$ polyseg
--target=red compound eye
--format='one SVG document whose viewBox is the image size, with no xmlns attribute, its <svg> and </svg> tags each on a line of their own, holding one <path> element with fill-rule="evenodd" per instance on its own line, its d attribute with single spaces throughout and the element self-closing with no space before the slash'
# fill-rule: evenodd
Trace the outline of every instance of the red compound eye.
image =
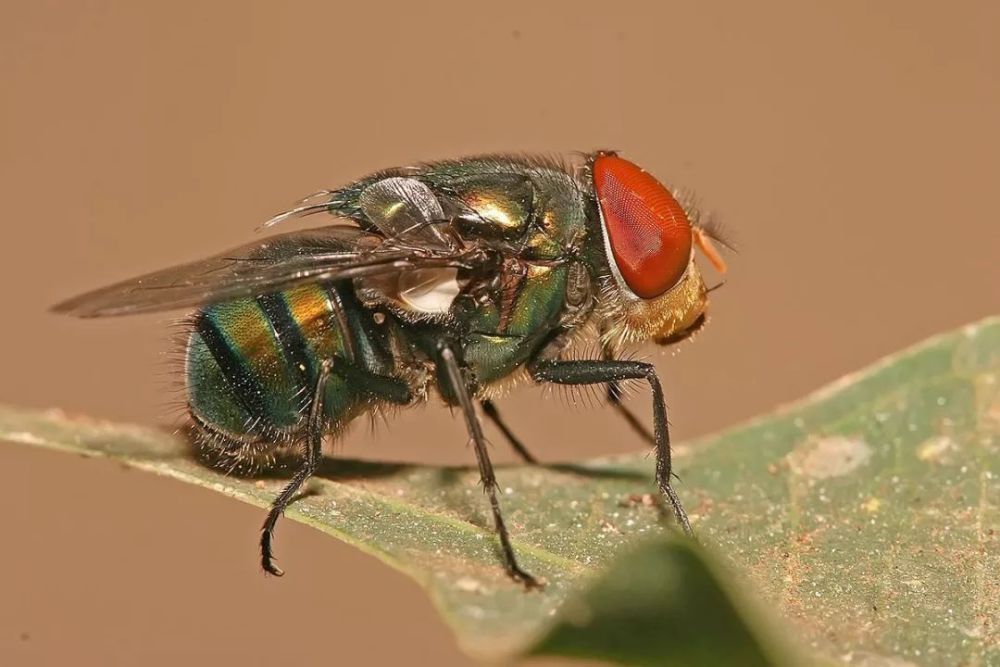
<svg viewBox="0 0 1000 667">
<path fill-rule="evenodd" d="M 680 281 L 689 263 L 692 250 L 692 228 L 685 211 L 665 186 L 634 164 L 615 155 L 598 155 L 593 164 L 593 178 L 602 218 L 613 261 L 629 289 L 640 298 L 649 299 L 662 295 Z"/>
</svg>

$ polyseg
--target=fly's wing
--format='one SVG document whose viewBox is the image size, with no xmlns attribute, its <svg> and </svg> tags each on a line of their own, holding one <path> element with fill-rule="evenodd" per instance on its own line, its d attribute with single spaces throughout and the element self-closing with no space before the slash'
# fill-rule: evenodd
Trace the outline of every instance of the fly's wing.
<svg viewBox="0 0 1000 667">
<path fill-rule="evenodd" d="M 351 227 L 328 227 L 273 236 L 209 258 L 158 271 L 78 296 L 55 306 L 54 311 L 81 317 L 96 317 L 138 314 L 193 307 L 210 303 L 276 292 L 306 283 L 325 282 L 396 273 L 417 269 L 450 267 L 475 268 L 484 260 L 484 254 L 476 248 L 433 247 L 397 243 L 392 239 Z"/>
</svg>

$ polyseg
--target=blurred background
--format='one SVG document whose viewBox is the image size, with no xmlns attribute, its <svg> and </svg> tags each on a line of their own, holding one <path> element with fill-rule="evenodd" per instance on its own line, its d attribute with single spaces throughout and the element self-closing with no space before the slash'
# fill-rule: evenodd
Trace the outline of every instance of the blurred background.
<svg viewBox="0 0 1000 667">
<path fill-rule="evenodd" d="M 482 3 L 61 2 L 8 0 L 0 5 L 0 183 L 4 217 L 0 256 L 3 300 L 0 401 L 147 424 L 171 424 L 179 398 L 170 354 L 171 316 L 83 322 L 49 315 L 46 307 L 76 292 L 252 240 L 255 226 L 300 197 L 379 168 L 488 151 L 564 152 L 614 147 L 668 183 L 693 189 L 739 244 L 725 288 L 715 293 L 710 327 L 677 355 L 650 349 L 665 382 L 675 437 L 685 439 L 736 424 L 939 331 L 1000 311 L 996 191 L 1000 176 L 1000 5 L 991 2 L 775 3 Z M 0 445 L 0 503 L 7 510 L 0 559 L 0 663 L 9 664 L 278 664 L 321 660 L 349 664 L 466 664 L 418 586 L 369 557 L 288 520 L 279 525 L 278 550 L 287 577 L 267 580 L 257 570 L 256 538 L 263 512 L 202 490 L 99 462 L 6 444 Z M 528 389 L 501 403 L 514 427 L 544 461 L 628 452 L 642 446 L 609 411 L 577 411 Z M 463 425 L 437 405 L 406 413 L 378 434 L 358 427 L 336 448 L 346 456 L 473 464 Z M 497 433 L 496 460 L 512 460 Z M 643 395 L 632 404 L 648 415 Z"/>
</svg>

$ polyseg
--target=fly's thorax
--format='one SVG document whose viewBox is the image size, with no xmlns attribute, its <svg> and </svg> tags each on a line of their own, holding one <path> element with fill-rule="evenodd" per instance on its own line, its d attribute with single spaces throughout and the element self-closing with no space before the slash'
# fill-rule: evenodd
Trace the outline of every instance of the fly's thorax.
<svg viewBox="0 0 1000 667">
<path fill-rule="evenodd" d="M 421 166 L 412 174 L 427 184 L 437 195 L 443 210 L 465 243 L 473 244 L 482 242 L 526 259 L 541 260 L 557 260 L 578 247 L 587 224 L 589 201 L 575 175 L 576 169 L 568 163 L 551 158 L 496 155 L 465 160 L 434 163 Z"/>
</svg>

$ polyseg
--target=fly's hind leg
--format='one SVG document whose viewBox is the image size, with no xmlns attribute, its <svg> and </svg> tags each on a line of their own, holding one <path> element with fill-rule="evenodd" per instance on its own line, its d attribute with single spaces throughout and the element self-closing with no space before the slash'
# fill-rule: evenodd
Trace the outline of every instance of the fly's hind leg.
<svg viewBox="0 0 1000 667">
<path fill-rule="evenodd" d="M 532 455 L 519 438 L 517 438 L 502 418 L 495 404 L 490 399 L 485 399 L 480 402 L 483 412 L 486 416 L 502 433 L 507 440 L 511 447 L 522 459 L 525 463 L 534 465 L 538 463 L 538 459 Z"/>
<path fill-rule="evenodd" d="M 620 360 L 568 360 L 564 361 L 540 361 L 533 364 L 529 369 L 535 381 L 572 385 L 598 384 L 602 383 L 615 384 L 630 380 L 645 380 L 649 384 L 653 394 L 653 438 L 656 450 L 656 479 L 659 489 L 669 502 L 680 525 L 686 534 L 693 534 L 688 518 L 679 498 L 671 485 L 672 468 L 670 442 L 666 408 L 662 388 L 654 367 L 650 363 Z"/>
<path fill-rule="evenodd" d="M 469 435 L 473 442 L 478 462 L 482 483 L 489 499 L 494 520 L 495 529 L 500 541 L 503 554 L 505 568 L 509 576 L 529 588 L 537 588 L 541 586 L 537 580 L 519 566 L 502 514 L 497 494 L 498 485 L 489 455 L 486 441 L 460 365 L 453 350 L 446 346 L 441 349 L 440 357 L 447 373 L 447 377 L 464 415 Z"/>
<path fill-rule="evenodd" d="M 323 361 L 315 385 L 306 428 L 306 455 L 303 463 L 286 486 L 273 502 L 263 525 L 260 542 L 261 566 L 265 572 L 277 576 L 283 576 L 283 571 L 275 565 L 272 550 L 273 533 L 277 521 L 292 501 L 301 487 L 315 472 L 321 460 L 322 452 L 322 442 L 325 431 L 325 421 L 323 405 L 326 384 L 331 372 L 332 362 Z"/>
</svg>

